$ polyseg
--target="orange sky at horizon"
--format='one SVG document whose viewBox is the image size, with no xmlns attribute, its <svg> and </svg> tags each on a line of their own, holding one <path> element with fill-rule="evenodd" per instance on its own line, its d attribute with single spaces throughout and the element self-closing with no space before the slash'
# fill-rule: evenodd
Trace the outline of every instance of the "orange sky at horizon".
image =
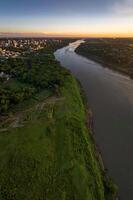
<svg viewBox="0 0 133 200">
<path fill-rule="evenodd" d="M 1 1 L 0 12 L 0 37 L 11 37 L 15 36 L 32 37 L 133 37 L 133 0 L 92 0 L 63 0 L 59 1 L 53 0 L 23 0 L 23 2 L 16 0 L 5 0 Z"/>
<path fill-rule="evenodd" d="M 22 37 L 80 37 L 78 38 L 87 37 L 91 38 L 96 37 L 100 37 L 98 38 L 105 37 L 110 37 L 108 38 L 117 37 L 128 37 L 132 38 L 133 36 L 133 32 L 129 33 L 107 33 L 101 32 L 97 33 L 93 32 L 95 33 L 82 33 L 68 32 L 64 33 L 66 32 L 49 32 L 45 33 L 37 32 L 29 32 L 25 31 L 21 32 L 16 32 L 18 31 L 14 32 L 13 31 L 11 32 L 0 32 L 0 37 L 16 37 L 14 36 L 19 37 L 19 36 Z"/>
</svg>

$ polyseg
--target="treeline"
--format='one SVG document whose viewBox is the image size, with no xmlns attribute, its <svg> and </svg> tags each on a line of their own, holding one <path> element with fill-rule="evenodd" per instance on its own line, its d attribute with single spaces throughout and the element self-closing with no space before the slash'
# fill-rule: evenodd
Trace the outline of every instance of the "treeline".
<svg viewBox="0 0 133 200">
<path fill-rule="evenodd" d="M 1 73 L 0 80 L 0 113 L 4 113 L 8 111 L 10 107 L 23 101 L 26 99 L 30 98 L 32 96 L 36 93 L 42 91 L 40 90 L 48 89 L 52 91 L 54 91 L 58 89 L 59 85 L 63 84 L 64 76 L 68 75 L 68 71 L 61 67 L 59 63 L 55 60 L 53 53 L 56 49 L 60 48 L 66 45 L 71 41 L 67 40 L 63 40 L 62 42 L 54 42 L 51 40 L 44 49 L 39 50 L 35 52 L 25 54 L 25 56 L 24 57 L 16 58 L 10 58 L 6 60 L 0 60 L 0 75 Z"/>
<path fill-rule="evenodd" d="M 133 39 L 94 39 L 90 40 L 86 40 L 86 42 L 80 45 L 76 50 L 76 52 L 91 59 L 101 62 L 107 66 L 115 70 L 117 70 L 128 75 L 133 78 Z"/>
</svg>

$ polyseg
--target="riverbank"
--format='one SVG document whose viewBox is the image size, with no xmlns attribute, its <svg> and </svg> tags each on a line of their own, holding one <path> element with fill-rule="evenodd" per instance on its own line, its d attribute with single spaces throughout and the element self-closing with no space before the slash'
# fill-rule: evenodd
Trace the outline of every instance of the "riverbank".
<svg viewBox="0 0 133 200">
<path fill-rule="evenodd" d="M 81 44 L 75 51 L 76 53 L 85 57 L 101 64 L 102 64 L 103 67 L 107 67 L 122 74 L 131 77 L 129 78 L 133 78 L 132 60 L 132 56 L 130 56 L 129 55 L 133 53 L 133 49 L 129 47 L 128 46 L 128 45 L 120 47 L 118 42 L 118 45 L 117 42 L 115 44 L 110 42 L 105 43 L 100 41 L 99 43 L 94 40 L 95 41 L 91 43 L 91 41 L 89 44 L 89 41 L 85 41 L 85 43 Z M 125 59 L 126 53 L 129 51 L 128 48 L 131 49 L 129 54 Z M 125 54 L 125 51 L 127 47 L 127 51 Z M 125 64 L 125 60 L 127 61 Z"/>
<path fill-rule="evenodd" d="M 0 137 L 0 154 L 1 158 L 0 169 L 0 196 L 2 200 L 21 199 L 29 199 L 34 198 L 35 200 L 42 199 L 57 200 L 66 198 L 69 199 L 75 198 L 77 200 L 89 200 L 90 198 L 102 200 L 105 199 L 107 193 L 108 199 L 112 199 L 111 192 L 112 185 L 108 184 L 107 181 L 102 173 L 96 158 L 94 148 L 90 134 L 85 124 L 86 118 L 85 110 L 76 81 L 71 75 L 70 75 L 65 78 L 63 86 L 60 87 L 58 96 L 55 96 L 38 100 L 36 104 L 30 109 L 25 111 L 21 111 L 21 123 L 16 125 L 18 127 L 12 127 L 7 131 L 1 132 Z M 18 112 L 16 116 L 20 116 Z"/>
<path fill-rule="evenodd" d="M 30 82 L 35 86 L 41 86 L 40 92 L 36 93 L 30 98 L 25 100 L 16 106 L 17 105 L 12 105 L 12 109 L 9 109 L 2 117 L 0 128 L 0 155 L 1 159 L 0 168 L 0 200 L 9 200 L 13 199 L 18 200 L 24 199 L 45 200 L 45 199 L 52 200 L 76 199 L 77 200 L 91 200 L 89 199 L 100 200 L 113 199 L 115 192 L 114 187 L 111 182 L 107 180 L 101 169 L 100 165 L 97 159 L 94 144 L 91 137 L 90 130 L 87 126 L 86 111 L 81 95 L 80 90 L 74 77 L 56 61 L 51 51 L 50 50 L 45 60 L 44 54 L 46 54 L 46 49 L 40 52 L 32 58 L 28 57 L 32 60 L 34 57 L 34 62 L 40 60 L 39 67 L 34 64 L 32 69 L 37 70 L 37 74 L 32 72 L 31 81 L 36 79 L 36 82 Z M 47 60 L 48 60 L 48 66 L 42 64 Z M 40 81 L 40 75 L 44 82 Z M 47 79 L 47 83 L 43 76 L 43 74 Z"/>
<path fill-rule="evenodd" d="M 83 88 L 80 82 L 78 81 L 77 81 L 79 86 L 80 92 L 85 109 L 86 119 L 86 125 L 88 129 L 94 151 L 95 156 L 102 174 L 104 186 L 105 194 L 105 199 L 119 200 L 118 195 L 118 189 L 114 182 L 108 175 L 108 171 L 106 167 L 103 159 L 102 156 L 99 146 L 97 144 L 94 129 L 94 121 L 93 114 L 90 107 L 89 106 L 87 102 L 86 96 Z M 110 194 L 108 193 L 109 191 L 110 189 Z"/>
<path fill-rule="evenodd" d="M 132 161 L 128 159 L 129 151 L 127 148 L 127 144 L 130 149 L 133 149 L 132 142 L 132 132 L 133 128 L 132 124 L 133 92 L 133 81 L 127 77 L 119 75 L 119 73 L 116 73 L 109 69 L 106 69 L 97 63 L 90 60 L 86 58 L 75 53 L 75 49 L 76 43 L 74 43 L 67 47 L 57 51 L 56 56 L 57 60 L 61 62 L 62 66 L 70 70 L 73 75 L 80 81 L 84 90 L 88 103 L 92 110 L 94 118 L 94 123 L 93 123 L 95 134 L 96 140 L 99 146 L 100 146 L 100 150 L 103 156 L 106 168 L 109 169 L 108 172 L 109 176 L 113 178 L 119 189 L 119 197 L 125 200 L 128 198 L 132 200 L 132 196 L 133 194 L 130 188 L 132 181 L 129 171 L 126 171 L 128 167 L 132 172 Z M 123 176 L 120 175 L 123 174 Z"/>
</svg>

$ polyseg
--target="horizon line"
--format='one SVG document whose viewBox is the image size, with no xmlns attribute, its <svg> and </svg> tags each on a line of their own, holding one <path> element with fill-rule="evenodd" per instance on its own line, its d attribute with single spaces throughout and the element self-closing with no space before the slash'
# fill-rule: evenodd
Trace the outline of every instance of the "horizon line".
<svg viewBox="0 0 133 200">
<path fill-rule="evenodd" d="M 105 32 L 97 33 L 80 33 L 82 34 L 78 33 L 77 34 L 75 33 L 47 33 L 31 32 L 0 32 L 0 38 L 133 38 L 133 33 L 103 33 Z"/>
</svg>

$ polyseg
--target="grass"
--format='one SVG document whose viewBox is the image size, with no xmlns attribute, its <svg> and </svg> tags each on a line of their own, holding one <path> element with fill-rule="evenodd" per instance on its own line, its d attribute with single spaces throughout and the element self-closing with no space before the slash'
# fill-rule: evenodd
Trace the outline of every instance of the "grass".
<svg viewBox="0 0 133 200">
<path fill-rule="evenodd" d="M 41 110 L 35 112 L 34 109 L 29 111 L 30 112 L 26 114 L 30 116 L 27 120 L 23 127 L 13 128 L 6 132 L 0 133 L 0 200 L 47 200 L 105 200 L 105 189 L 102 172 L 96 159 L 94 147 L 87 128 L 85 124 L 86 118 L 85 108 L 83 104 L 79 89 L 75 80 L 72 76 L 67 76 L 62 87 L 60 87 L 60 97 L 56 97 L 54 101 L 48 101 Z"/>
</svg>

